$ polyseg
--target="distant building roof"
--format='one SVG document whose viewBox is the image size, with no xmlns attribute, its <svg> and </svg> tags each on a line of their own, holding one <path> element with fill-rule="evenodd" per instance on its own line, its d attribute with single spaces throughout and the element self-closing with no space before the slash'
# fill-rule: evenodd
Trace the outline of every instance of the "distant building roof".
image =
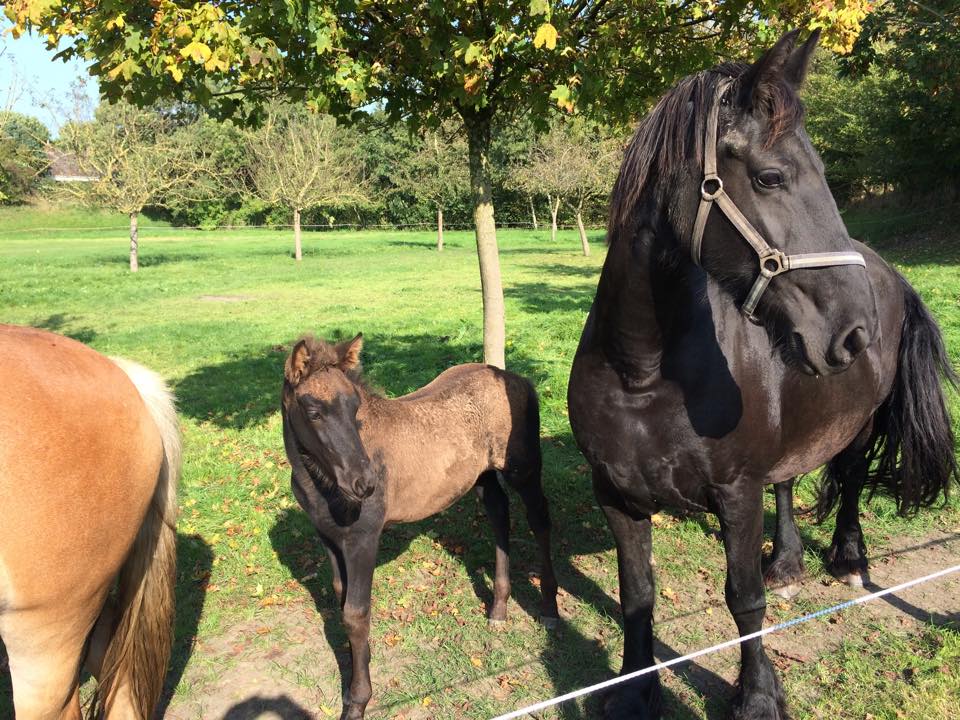
<svg viewBox="0 0 960 720">
<path fill-rule="evenodd" d="M 60 150 L 48 144 L 44 149 L 49 161 L 48 173 L 50 178 L 57 182 L 87 182 L 97 180 L 97 176 L 88 174 L 83 171 L 75 155 Z"/>
</svg>

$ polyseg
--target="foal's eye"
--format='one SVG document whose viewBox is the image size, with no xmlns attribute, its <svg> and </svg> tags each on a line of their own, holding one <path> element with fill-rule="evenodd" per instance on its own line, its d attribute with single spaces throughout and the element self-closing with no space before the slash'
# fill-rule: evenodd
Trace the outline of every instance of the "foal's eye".
<svg viewBox="0 0 960 720">
<path fill-rule="evenodd" d="M 757 184 L 764 188 L 770 189 L 778 187 L 782 185 L 784 181 L 781 171 L 774 169 L 766 169 L 759 172 L 755 177 Z"/>
</svg>

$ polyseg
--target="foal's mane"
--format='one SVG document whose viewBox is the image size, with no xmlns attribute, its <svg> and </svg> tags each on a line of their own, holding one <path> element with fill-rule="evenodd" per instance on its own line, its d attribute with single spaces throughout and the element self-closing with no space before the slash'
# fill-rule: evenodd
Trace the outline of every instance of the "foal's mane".
<svg viewBox="0 0 960 720">
<path fill-rule="evenodd" d="M 696 170 L 696 176 L 702 172 L 705 130 L 711 108 L 716 100 L 716 88 L 726 77 L 735 80 L 726 97 L 735 98 L 740 92 L 741 78 L 751 65 L 743 63 L 724 63 L 714 68 L 688 76 L 668 91 L 639 125 L 625 152 L 624 159 L 611 195 L 607 237 L 609 245 L 613 245 L 620 236 L 634 232 L 643 197 L 652 190 L 659 191 L 658 201 L 665 206 L 669 200 L 668 194 L 675 185 L 679 174 Z M 803 108 L 796 90 L 785 78 L 779 74 L 760 80 L 753 89 L 752 97 L 753 111 L 767 120 L 768 126 L 765 144 L 768 148 L 781 136 L 795 128 L 803 117 Z M 696 210 L 691 202 L 690 214 Z"/>
</svg>

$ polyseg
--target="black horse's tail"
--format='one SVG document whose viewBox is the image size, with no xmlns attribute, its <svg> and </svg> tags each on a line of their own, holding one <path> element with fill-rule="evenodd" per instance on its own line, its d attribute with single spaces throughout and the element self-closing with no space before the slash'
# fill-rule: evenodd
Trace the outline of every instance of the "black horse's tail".
<svg viewBox="0 0 960 720">
<path fill-rule="evenodd" d="M 952 426 L 943 386 L 944 379 L 956 390 L 958 379 L 952 367 L 938 326 L 914 289 L 901 277 L 905 306 L 896 377 L 890 394 L 876 412 L 871 437 L 861 452 L 868 471 L 864 480 L 872 495 L 879 489 L 892 496 L 901 515 L 909 515 L 936 502 L 941 494 L 947 497 L 951 482 L 959 478 Z M 835 459 L 825 467 L 815 511 L 820 519 L 828 515 L 836 503 L 846 464 Z"/>
</svg>

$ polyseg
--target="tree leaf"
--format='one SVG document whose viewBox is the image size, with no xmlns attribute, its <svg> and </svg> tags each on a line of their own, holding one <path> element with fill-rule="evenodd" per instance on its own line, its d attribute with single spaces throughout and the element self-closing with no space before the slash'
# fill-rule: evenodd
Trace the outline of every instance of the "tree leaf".
<svg viewBox="0 0 960 720">
<path fill-rule="evenodd" d="M 551 51 L 556 47 L 558 34 L 556 28 L 548 22 L 541 25 L 538 29 L 534 39 L 534 45 L 536 48 L 545 47 Z"/>
<path fill-rule="evenodd" d="M 549 0 L 531 0 L 530 5 L 530 15 L 534 16 L 541 15 L 547 15 L 549 18 L 550 8 Z"/>
<path fill-rule="evenodd" d="M 198 41 L 193 41 L 180 50 L 180 55 L 185 58 L 191 58 L 198 63 L 205 63 L 210 57 L 212 53 L 211 49 L 205 44 Z"/>
<path fill-rule="evenodd" d="M 464 55 L 464 62 L 468 65 L 475 64 L 481 57 L 483 50 L 481 46 L 476 43 L 472 43 L 467 49 Z"/>
</svg>

